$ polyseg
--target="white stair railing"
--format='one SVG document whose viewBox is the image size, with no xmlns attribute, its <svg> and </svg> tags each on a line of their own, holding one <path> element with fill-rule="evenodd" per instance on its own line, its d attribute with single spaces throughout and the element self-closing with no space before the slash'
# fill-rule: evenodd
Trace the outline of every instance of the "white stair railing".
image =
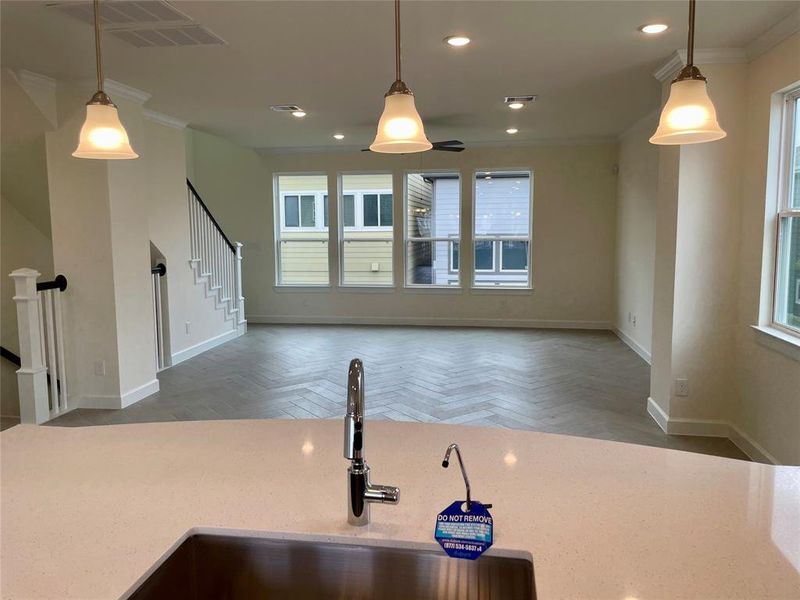
<svg viewBox="0 0 800 600">
<path fill-rule="evenodd" d="M 152 299 L 154 314 L 154 336 L 156 341 L 155 348 L 155 366 L 157 372 L 162 370 L 166 367 L 164 335 L 164 319 L 162 301 L 161 279 L 166 273 L 166 267 L 163 263 L 159 263 L 156 267 L 151 268 Z"/>
<path fill-rule="evenodd" d="M 60 294 L 67 289 L 67 279 L 59 274 L 53 281 L 36 283 L 41 273 L 33 269 L 22 268 L 14 271 L 9 275 L 15 281 L 15 294 L 13 298 L 16 304 L 21 368 L 17 371 L 20 406 L 20 419 L 22 423 L 43 423 L 69 410 L 67 391 L 66 360 L 64 349 L 63 318 Z"/>
<path fill-rule="evenodd" d="M 234 317 L 234 328 L 244 327 L 246 323 L 244 316 L 244 298 L 242 292 L 242 283 L 241 266 L 242 260 L 241 243 L 232 243 L 224 233 L 191 183 L 187 179 L 189 208 L 191 261 L 199 277 L 205 280 L 210 291 L 215 293 L 218 305 L 223 305 L 226 311 L 226 316 Z"/>
</svg>

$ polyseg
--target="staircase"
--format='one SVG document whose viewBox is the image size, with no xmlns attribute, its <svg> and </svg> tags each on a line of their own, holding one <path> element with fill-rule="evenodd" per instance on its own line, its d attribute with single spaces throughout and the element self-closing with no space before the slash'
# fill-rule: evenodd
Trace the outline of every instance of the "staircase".
<svg viewBox="0 0 800 600">
<path fill-rule="evenodd" d="M 205 204 L 191 182 L 187 179 L 189 209 L 191 254 L 190 265 L 193 270 L 196 284 L 203 286 L 207 297 L 213 297 L 217 308 L 223 310 L 226 319 L 231 321 L 233 328 L 244 332 L 246 328 L 246 321 L 244 317 L 244 300 L 241 281 L 242 244 L 231 242 Z"/>
</svg>

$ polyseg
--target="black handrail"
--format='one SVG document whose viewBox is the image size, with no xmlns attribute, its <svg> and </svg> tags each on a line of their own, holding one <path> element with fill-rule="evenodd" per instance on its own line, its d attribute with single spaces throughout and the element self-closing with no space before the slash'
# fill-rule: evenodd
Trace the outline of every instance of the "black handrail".
<svg viewBox="0 0 800 600">
<path fill-rule="evenodd" d="M 0 356 L 11 362 L 17 366 L 21 366 L 21 358 L 17 355 L 4 347 L 0 346 Z"/>
<path fill-rule="evenodd" d="M 151 268 L 151 274 L 157 274 L 162 277 L 166 274 L 166 266 L 162 263 L 160 263 L 154 267 Z"/>
<path fill-rule="evenodd" d="M 63 293 L 67 288 L 67 278 L 62 274 L 58 274 L 53 281 L 49 281 L 41 282 L 37 283 L 37 291 L 42 291 L 52 289 L 57 289 Z"/>
<path fill-rule="evenodd" d="M 194 195 L 203 209 L 225 241 L 232 252 L 236 252 L 234 244 L 227 237 L 219 224 L 209 210 L 197 191 L 187 177 L 186 181 L 190 190 Z"/>
</svg>

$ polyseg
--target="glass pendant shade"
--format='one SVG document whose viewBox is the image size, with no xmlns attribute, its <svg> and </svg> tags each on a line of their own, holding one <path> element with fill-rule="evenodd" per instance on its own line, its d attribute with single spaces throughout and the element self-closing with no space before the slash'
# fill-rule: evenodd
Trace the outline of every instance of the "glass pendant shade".
<svg viewBox="0 0 800 600">
<path fill-rule="evenodd" d="M 131 147 L 127 133 L 120 121 L 116 106 L 112 104 L 105 104 L 89 103 L 86 107 L 87 111 L 85 120 L 80 132 L 78 148 L 71 155 L 78 158 L 99 159 L 135 159 L 139 156 Z"/>
<path fill-rule="evenodd" d="M 385 96 L 385 106 L 377 127 L 377 133 L 374 141 L 369 147 L 371 151 L 381 153 L 410 153 L 426 151 L 432 149 L 432 143 L 427 139 L 422 121 L 416 109 L 413 95 L 409 92 L 406 93 L 391 93 Z"/>
<path fill-rule="evenodd" d="M 707 92 L 707 85 L 705 79 L 685 79 L 676 81 L 671 84 L 669 97 L 662 111 L 657 130 L 650 139 L 651 143 L 663 145 L 691 144 L 714 141 L 726 137 L 726 132 L 719 126 L 715 108 Z"/>
</svg>

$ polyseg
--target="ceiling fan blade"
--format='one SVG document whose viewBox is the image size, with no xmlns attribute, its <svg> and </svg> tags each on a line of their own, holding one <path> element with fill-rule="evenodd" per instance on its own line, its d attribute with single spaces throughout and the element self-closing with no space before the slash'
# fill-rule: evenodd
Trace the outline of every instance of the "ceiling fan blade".
<svg viewBox="0 0 800 600">
<path fill-rule="evenodd" d="M 363 148 L 365 149 L 361 149 L 361 152 L 370 152 L 372 151 L 368 148 Z"/>
<path fill-rule="evenodd" d="M 434 142 L 433 145 L 434 147 L 441 146 L 453 146 L 458 145 L 462 146 L 465 144 L 461 141 L 457 140 L 445 140 L 447 141 L 442 141 Z"/>
<path fill-rule="evenodd" d="M 465 148 L 463 147 L 438 146 L 436 146 L 435 144 L 432 149 L 432 150 L 436 151 L 457 152 L 461 152 L 465 150 Z"/>
</svg>

